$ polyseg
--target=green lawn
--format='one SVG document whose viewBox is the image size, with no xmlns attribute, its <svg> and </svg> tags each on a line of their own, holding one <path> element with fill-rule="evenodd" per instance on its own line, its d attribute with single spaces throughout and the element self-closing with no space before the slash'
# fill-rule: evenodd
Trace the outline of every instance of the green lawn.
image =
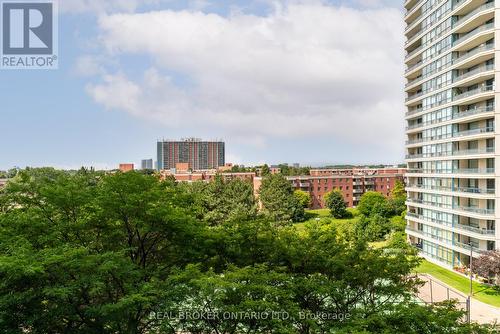
<svg viewBox="0 0 500 334">
<path fill-rule="evenodd" d="M 450 270 L 441 267 L 425 260 L 424 259 L 420 266 L 416 270 L 417 273 L 425 273 L 434 277 L 468 296 L 470 289 L 470 281 L 462 275 L 455 273 Z M 496 307 L 500 307 L 500 291 L 491 287 L 474 281 L 473 284 L 473 297 L 478 300 Z"/>
</svg>

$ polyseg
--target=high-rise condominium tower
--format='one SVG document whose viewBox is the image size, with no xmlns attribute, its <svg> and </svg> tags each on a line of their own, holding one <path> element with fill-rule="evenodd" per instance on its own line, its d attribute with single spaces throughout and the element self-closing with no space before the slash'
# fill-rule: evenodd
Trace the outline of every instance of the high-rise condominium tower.
<svg viewBox="0 0 500 334">
<path fill-rule="evenodd" d="M 410 242 L 420 248 L 422 255 L 446 267 L 468 267 L 472 250 L 473 259 L 483 251 L 500 248 L 500 227 L 495 226 L 500 217 L 500 205 L 496 203 L 500 177 L 500 169 L 495 168 L 500 149 L 495 149 L 495 141 L 499 134 L 495 130 L 500 119 L 496 105 L 499 98 L 495 84 L 496 69 L 495 60 L 496 45 L 500 40 L 499 20 L 495 19 L 495 13 L 500 7 L 494 1 L 474 0 L 407 0 L 405 4 L 406 66 L 406 119 L 407 123 L 406 160 L 408 164 L 407 183 L 408 198 L 407 231 Z"/>
<path fill-rule="evenodd" d="M 201 141 L 201 139 L 192 138 L 188 138 L 177 141 L 159 141 L 157 144 L 157 150 L 158 168 L 159 170 L 176 168 L 180 164 L 187 164 L 187 168 L 194 170 L 218 169 L 217 168 L 225 165 L 225 143 L 220 141 Z"/>
</svg>

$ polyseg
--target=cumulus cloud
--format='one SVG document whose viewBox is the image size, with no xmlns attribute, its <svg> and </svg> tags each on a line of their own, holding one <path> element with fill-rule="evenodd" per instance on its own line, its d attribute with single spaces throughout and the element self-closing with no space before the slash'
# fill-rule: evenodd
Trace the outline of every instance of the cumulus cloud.
<svg viewBox="0 0 500 334">
<path fill-rule="evenodd" d="M 60 10 L 64 13 L 78 13 L 93 12 L 101 14 L 115 12 L 127 12 L 132 13 L 139 7 L 142 5 L 155 5 L 161 2 L 165 2 L 168 0 L 64 0 L 60 2 Z"/>
<path fill-rule="evenodd" d="M 403 112 L 403 25 L 400 11 L 393 9 L 358 9 L 331 6 L 324 3 L 316 2 L 312 4 L 299 3 L 277 6 L 275 11 L 263 17 L 240 13 L 228 17 L 191 11 L 154 11 L 141 14 L 117 14 L 100 17 L 100 39 L 108 56 L 117 57 L 132 54 L 149 56 L 153 64 L 140 79 L 128 77 L 125 73 L 105 74 L 101 81 L 88 85 L 87 90 L 94 100 L 109 109 L 124 111 L 136 116 L 162 122 L 167 126 L 210 127 L 219 135 L 251 137 L 257 144 L 276 137 L 287 138 L 332 138 L 332 144 L 339 144 L 344 141 L 375 144 L 399 151 L 402 142 Z M 191 79 L 192 85 L 178 84 L 175 78 L 166 74 L 173 71 Z"/>
</svg>

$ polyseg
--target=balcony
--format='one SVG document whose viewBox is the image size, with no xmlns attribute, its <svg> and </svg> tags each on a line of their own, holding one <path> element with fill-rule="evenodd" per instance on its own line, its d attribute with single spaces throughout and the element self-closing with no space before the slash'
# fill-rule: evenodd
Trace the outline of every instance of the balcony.
<svg viewBox="0 0 500 334">
<path fill-rule="evenodd" d="M 432 202 L 426 201 L 419 199 L 413 198 L 408 198 L 407 203 L 411 204 L 422 204 L 428 206 L 446 209 L 453 211 L 459 211 L 487 216 L 494 216 L 495 209 L 493 209 L 470 207 L 454 205 L 442 203 Z"/>
<path fill-rule="evenodd" d="M 430 77 L 434 74 L 458 64 L 462 63 L 480 53 L 494 50 L 493 44 L 488 44 L 474 49 L 462 55 L 448 63 L 445 64 L 429 72 L 424 75 L 420 75 L 409 82 L 405 85 L 405 88 L 412 86 L 422 81 L 426 78 Z M 412 71 L 423 64 L 422 59 L 416 63 L 408 67 L 405 72 L 406 74 Z"/>
<path fill-rule="evenodd" d="M 453 23 L 453 29 L 457 28 L 458 27 L 464 23 L 469 19 L 475 15 L 481 12 L 494 8 L 494 2 L 490 2 L 480 6 L 475 9 L 464 16 L 460 17 L 457 21 Z"/>
<path fill-rule="evenodd" d="M 454 112 L 451 117 L 443 118 L 420 123 L 413 124 L 406 127 L 407 131 L 420 128 L 439 123 L 443 123 L 452 120 L 456 120 L 471 116 L 477 115 L 485 113 L 489 113 L 494 112 L 494 106 L 485 106 L 483 107 L 465 110 L 461 112 Z"/>
<path fill-rule="evenodd" d="M 424 46 L 425 45 L 420 45 L 420 46 L 408 53 L 407 54 L 405 58 L 407 60 L 409 59 L 420 52 L 421 51 L 423 50 Z"/>
<path fill-rule="evenodd" d="M 460 248 L 466 252 L 470 252 L 471 249 L 471 247 L 474 252 L 479 253 L 486 251 L 486 249 L 481 249 L 476 246 L 460 242 L 454 240 L 453 245 Z"/>
<path fill-rule="evenodd" d="M 482 169 L 476 168 L 470 168 L 466 169 L 408 169 L 406 174 L 454 174 L 475 175 L 482 174 L 486 175 L 490 174 L 494 174 L 495 170 L 494 168 L 486 168 Z"/>
<path fill-rule="evenodd" d="M 409 73 L 410 72 L 419 66 L 423 64 L 423 60 L 421 60 L 416 63 L 407 67 L 406 71 L 405 69 L 405 74 Z"/>
<path fill-rule="evenodd" d="M 424 76 L 420 75 L 421 76 L 418 76 L 414 79 L 405 84 L 405 88 L 407 88 L 416 84 L 417 83 L 421 82 L 422 81 L 427 77 L 428 77 L 428 75 Z"/>
<path fill-rule="evenodd" d="M 454 96 L 452 100 L 455 101 L 456 101 L 470 97 L 474 95 L 481 94 L 481 93 L 493 91 L 494 87 L 493 85 L 484 85 L 482 86 L 471 90 Z"/>
<path fill-rule="evenodd" d="M 409 226 L 406 226 L 406 229 L 404 230 L 412 232 L 411 234 L 415 234 L 430 238 L 436 240 L 440 241 L 447 244 L 451 245 L 452 240 L 447 239 L 437 235 L 413 228 Z"/>
<path fill-rule="evenodd" d="M 495 28 L 493 23 L 488 23 L 477 28 L 463 35 L 453 42 L 452 45 L 454 47 L 468 40 L 485 31 L 491 30 Z"/>
<path fill-rule="evenodd" d="M 408 96 L 405 100 L 405 102 L 407 102 L 411 101 L 420 97 L 426 93 L 427 93 L 427 92 L 421 91 L 419 92 L 418 92 L 414 94 Z M 427 91 L 429 92 L 431 91 Z"/>
<path fill-rule="evenodd" d="M 408 234 L 414 234 L 418 235 L 439 241 L 445 245 L 445 247 L 452 248 L 462 253 L 469 254 L 471 249 L 475 254 L 473 255 L 478 256 L 482 252 L 487 250 L 485 249 L 481 249 L 475 245 L 466 244 L 461 242 L 450 240 L 446 238 L 427 232 L 412 228 L 408 226 L 406 228 L 406 232 L 411 232 Z"/>
<path fill-rule="evenodd" d="M 423 111 L 423 108 L 421 107 L 417 108 L 414 108 L 405 113 L 406 116 L 410 116 L 421 112 Z"/>
<path fill-rule="evenodd" d="M 488 133 L 492 133 L 494 132 L 494 128 L 492 127 L 483 127 L 485 128 L 471 129 L 473 130 L 460 131 L 453 134 L 452 133 L 452 138 L 461 138 L 461 137 L 477 135 Z"/>
<path fill-rule="evenodd" d="M 472 76 L 485 72 L 494 71 L 494 64 L 490 64 L 490 65 L 481 66 L 475 69 L 465 73 L 456 77 L 452 80 L 454 83 L 465 79 Z"/>
<path fill-rule="evenodd" d="M 490 230 L 483 228 L 475 227 L 467 225 L 461 224 L 455 224 L 445 221 L 423 216 L 415 213 L 410 212 L 406 214 L 406 217 L 416 219 L 421 222 L 427 222 L 433 224 L 433 226 L 445 229 L 451 231 L 459 231 L 458 233 L 462 232 L 467 233 L 472 233 L 476 234 L 480 238 L 484 236 L 495 236 L 495 230 Z"/>
<path fill-rule="evenodd" d="M 483 189 L 479 188 L 459 187 L 451 187 L 435 186 L 419 184 L 411 184 L 413 185 L 408 185 L 407 188 L 411 188 L 431 190 L 446 192 L 461 193 L 473 194 L 490 195 L 494 195 L 495 193 L 495 189 Z"/>
<path fill-rule="evenodd" d="M 427 8 L 422 12 L 420 14 L 415 20 L 405 28 L 405 34 L 414 29 L 417 25 L 421 23 L 426 14 L 434 10 L 439 6 L 443 5 L 443 1 L 436 1 L 432 6 Z M 416 5 L 409 10 L 405 16 L 405 21 L 412 14 L 411 12 L 416 8 L 420 8 L 421 2 L 420 0 Z M 459 0 L 454 2 L 453 10 L 457 8 L 458 7 L 464 3 L 468 1 L 469 0 Z M 436 18 L 436 19 L 433 23 L 437 22 L 438 21 L 447 14 L 452 11 L 452 9 L 451 8 L 446 11 L 442 13 L 440 17 Z"/>
<path fill-rule="evenodd" d="M 454 138 L 460 138 L 464 137 L 469 136 L 479 135 L 487 133 L 493 133 L 495 128 L 491 127 L 483 127 L 485 128 L 480 128 L 471 130 L 461 131 L 451 134 L 421 138 L 406 141 L 406 145 L 418 144 L 419 143 L 428 142 L 447 139 Z"/>
<path fill-rule="evenodd" d="M 452 119 L 458 119 L 478 114 L 493 112 L 494 110 L 494 106 L 485 106 L 478 108 L 470 109 L 460 112 L 454 112 L 452 116 Z"/>
<path fill-rule="evenodd" d="M 411 16 L 416 10 L 420 9 L 423 4 L 426 0 L 419 0 L 413 7 L 406 11 L 405 16 L 406 17 Z"/>
<path fill-rule="evenodd" d="M 439 157 L 459 156 L 468 155 L 476 155 L 491 154 L 495 151 L 493 147 L 489 147 L 484 149 L 472 149 L 452 151 L 447 151 L 437 152 L 413 154 L 406 155 L 406 159 L 428 158 Z"/>
<path fill-rule="evenodd" d="M 476 227 L 468 225 L 459 224 L 455 224 L 445 221 L 428 217 L 423 216 L 418 214 L 409 212 L 405 216 L 411 218 L 418 220 L 418 222 L 430 223 L 430 226 L 441 228 L 448 231 L 468 235 L 472 234 L 474 238 L 483 239 L 485 238 L 490 239 L 494 238 L 495 234 L 495 230 L 490 230 L 483 228 Z"/>
<path fill-rule="evenodd" d="M 464 54 L 453 60 L 451 64 L 454 65 L 458 64 L 482 52 L 494 50 L 494 45 L 492 44 L 487 44 L 472 50 Z"/>
</svg>

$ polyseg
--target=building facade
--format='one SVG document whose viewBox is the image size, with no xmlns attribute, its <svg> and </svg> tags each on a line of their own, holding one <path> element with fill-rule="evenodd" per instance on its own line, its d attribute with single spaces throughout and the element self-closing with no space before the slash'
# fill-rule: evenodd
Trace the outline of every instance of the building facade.
<svg viewBox="0 0 500 334">
<path fill-rule="evenodd" d="M 213 170 L 200 171 L 190 172 L 181 172 L 177 171 L 173 172 L 169 170 L 162 170 L 160 173 L 162 179 L 173 176 L 177 182 L 195 182 L 199 181 L 210 182 L 214 180 L 217 175 L 221 176 L 225 180 L 238 179 L 249 182 L 253 184 L 256 174 L 252 172 L 247 172 L 233 173 L 229 172 L 221 173 L 217 171 Z"/>
<path fill-rule="evenodd" d="M 152 170 L 153 168 L 153 159 L 145 159 L 141 161 L 141 169 L 146 170 Z"/>
<path fill-rule="evenodd" d="M 161 141 L 157 142 L 157 152 L 158 170 L 173 169 L 180 163 L 187 163 L 190 170 L 203 170 L 216 169 L 225 165 L 225 143 L 221 141 L 204 141 L 194 138 L 190 138 L 177 141 Z"/>
<path fill-rule="evenodd" d="M 493 1 L 475 0 L 407 0 L 405 4 L 406 66 L 405 76 L 407 136 L 406 147 L 408 207 L 407 220 L 407 233 L 410 242 L 421 250 L 421 255 L 448 268 L 465 267 L 470 264 L 470 256 L 477 257 L 482 251 L 499 249 L 500 230 L 495 225 L 500 216 L 500 206 L 496 204 L 498 183 L 500 179 L 500 169 L 494 168 L 500 152 L 495 146 L 497 122 L 500 118 L 496 114 L 497 97 L 495 54 L 499 31 L 496 27 L 500 22 L 494 16 L 500 5 Z"/>
<path fill-rule="evenodd" d="M 120 164 L 119 165 L 119 170 L 122 172 L 126 172 L 133 171 L 135 168 L 134 164 L 130 163 L 122 163 Z"/>
<path fill-rule="evenodd" d="M 312 169 L 309 176 L 296 176 L 288 177 L 295 190 L 301 190 L 310 193 L 312 201 L 311 209 L 318 209 L 325 208 L 324 195 L 332 190 L 337 189 L 341 191 L 348 207 L 353 207 L 357 206 L 361 197 L 365 192 L 372 191 L 378 192 L 387 197 L 389 196 L 397 181 L 404 182 L 405 169 L 398 168 L 380 169 L 363 169 L 356 168 L 352 169 Z"/>
</svg>

